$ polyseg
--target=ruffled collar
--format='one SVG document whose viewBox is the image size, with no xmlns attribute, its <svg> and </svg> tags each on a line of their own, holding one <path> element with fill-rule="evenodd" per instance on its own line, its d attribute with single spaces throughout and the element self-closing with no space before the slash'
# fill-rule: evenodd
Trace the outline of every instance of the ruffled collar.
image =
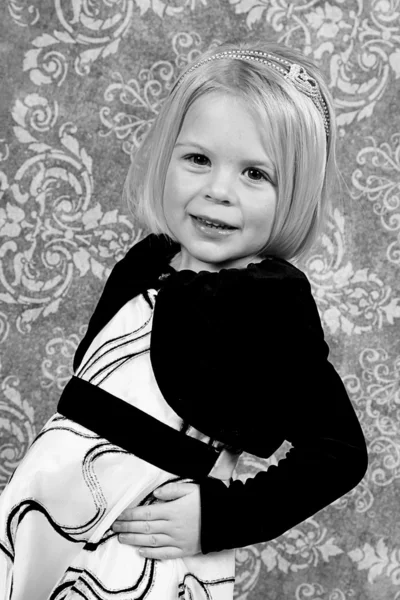
<svg viewBox="0 0 400 600">
<path fill-rule="evenodd" d="M 249 263 L 246 267 L 240 268 L 223 268 L 216 272 L 215 271 L 201 270 L 198 272 L 188 269 L 177 270 L 170 264 L 172 260 L 181 249 L 181 245 L 173 240 L 167 234 L 150 234 L 141 242 L 146 244 L 147 249 L 149 250 L 152 261 L 161 278 L 173 275 L 174 279 L 178 279 L 184 282 L 207 278 L 211 280 L 242 277 L 251 276 L 255 278 L 265 276 L 266 273 L 271 272 L 272 263 L 277 263 L 285 267 L 293 274 L 293 270 L 297 271 L 297 268 L 289 262 L 279 257 L 271 255 L 266 256 L 263 260 L 257 263 Z"/>
</svg>

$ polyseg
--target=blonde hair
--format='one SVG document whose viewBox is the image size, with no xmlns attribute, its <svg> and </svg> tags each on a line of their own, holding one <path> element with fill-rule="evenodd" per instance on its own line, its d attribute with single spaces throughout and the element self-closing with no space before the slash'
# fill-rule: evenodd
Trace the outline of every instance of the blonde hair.
<svg viewBox="0 0 400 600">
<path fill-rule="evenodd" d="M 124 186 L 124 194 L 136 224 L 151 233 L 164 234 L 178 242 L 167 226 L 162 204 L 166 175 L 175 144 L 190 106 L 200 97 L 217 92 L 241 99 L 259 122 L 266 151 L 276 170 L 278 195 L 274 221 L 268 240 L 257 256 L 275 255 L 285 259 L 304 260 L 314 243 L 324 230 L 332 205 L 330 193 L 338 173 L 335 155 L 336 130 L 333 103 L 330 92 L 318 69 L 312 61 L 291 49 L 274 43 L 233 40 L 207 50 L 197 57 L 196 63 L 217 53 L 235 49 L 268 52 L 303 66 L 317 82 L 328 107 L 330 120 L 330 135 L 327 139 L 322 117 L 313 102 L 278 72 L 263 63 L 243 59 L 211 60 L 184 76 L 180 84 L 173 88 L 133 157 Z"/>
</svg>

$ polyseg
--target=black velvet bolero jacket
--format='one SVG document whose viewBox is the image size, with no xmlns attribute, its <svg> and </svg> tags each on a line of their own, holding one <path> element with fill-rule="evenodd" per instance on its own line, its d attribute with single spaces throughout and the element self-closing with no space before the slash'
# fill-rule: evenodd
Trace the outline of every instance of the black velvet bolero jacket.
<svg viewBox="0 0 400 600">
<path fill-rule="evenodd" d="M 286 439 L 293 446 L 283 460 L 243 482 L 239 480 L 232 481 L 229 487 L 217 479 L 206 477 L 199 479 L 201 498 L 201 545 L 203 553 L 244 546 L 273 539 L 300 523 L 354 488 L 364 476 L 368 463 L 366 445 L 362 430 L 341 378 L 328 359 L 329 352 L 309 281 L 303 272 L 285 260 L 272 256 L 242 269 L 223 269 L 217 272 L 183 270 L 177 272 L 168 264 L 181 247 L 166 236 L 151 234 L 132 247 L 113 269 L 74 358 L 74 370 L 78 366 L 91 342 L 97 334 L 128 300 L 152 287 L 159 290 L 154 309 L 150 351 L 150 358 L 157 383 L 165 399 L 176 413 L 198 430 L 233 447 L 260 457 L 269 458 Z"/>
</svg>

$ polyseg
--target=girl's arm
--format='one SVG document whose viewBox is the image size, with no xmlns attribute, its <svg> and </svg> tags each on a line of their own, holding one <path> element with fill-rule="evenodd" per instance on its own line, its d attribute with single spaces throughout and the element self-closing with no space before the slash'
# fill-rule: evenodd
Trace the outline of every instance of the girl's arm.
<svg viewBox="0 0 400 600">
<path fill-rule="evenodd" d="M 293 447 L 277 466 L 270 466 L 266 472 L 260 472 L 245 482 L 238 480 L 232 481 L 229 489 L 219 480 L 208 477 L 200 482 L 201 506 L 201 547 L 203 553 L 244 546 L 276 538 L 330 504 L 354 488 L 364 476 L 368 465 L 367 449 L 362 430 L 341 378 L 327 357 L 329 349 L 323 338 L 323 334 L 315 303 L 308 284 L 301 293 L 282 303 L 282 313 L 276 304 L 274 318 L 279 324 L 275 332 L 275 339 L 267 336 L 273 329 L 260 324 L 255 335 L 268 340 L 275 350 L 274 369 L 268 369 L 267 363 L 262 370 L 262 346 L 259 339 L 259 359 L 255 358 L 249 389 L 251 396 L 258 395 L 258 404 L 243 402 L 243 416 L 247 405 L 253 405 L 254 436 L 252 453 L 267 457 L 269 452 L 263 453 L 263 445 L 267 448 L 272 424 Z M 271 319 L 265 317 L 266 326 Z M 263 422 L 266 432 L 263 437 Z M 276 331 L 281 332 L 277 340 Z"/>
<path fill-rule="evenodd" d="M 334 416 L 328 412 L 322 420 L 304 410 L 304 418 L 295 422 L 291 420 L 292 433 L 287 436 L 293 445 L 286 457 L 275 466 L 270 466 L 267 472 L 259 472 L 244 483 L 239 480 L 234 480 L 228 488 L 218 479 L 207 478 L 200 483 L 201 503 L 201 547 L 203 553 L 244 546 L 276 538 L 333 502 L 354 488 L 364 476 L 367 468 L 367 456 L 364 439 L 358 431 L 358 425 L 350 411 L 342 411 L 343 422 L 339 420 L 338 410 Z M 307 427 L 305 420 L 307 415 L 316 428 L 313 432 Z M 332 419 L 328 427 L 323 427 L 328 419 Z M 334 432 L 335 426 L 337 430 L 336 440 Z"/>
</svg>

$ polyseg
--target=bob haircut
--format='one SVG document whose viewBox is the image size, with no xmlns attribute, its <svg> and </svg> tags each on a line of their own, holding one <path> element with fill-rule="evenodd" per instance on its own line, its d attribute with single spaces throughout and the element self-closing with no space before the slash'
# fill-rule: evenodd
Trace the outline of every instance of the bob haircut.
<svg viewBox="0 0 400 600">
<path fill-rule="evenodd" d="M 167 171 L 175 144 L 190 106 L 199 98 L 211 93 L 218 93 L 242 100 L 246 108 L 258 122 L 267 154 L 273 162 L 277 175 L 277 201 L 274 222 L 268 239 L 257 255 L 262 259 L 269 254 L 286 259 L 304 260 L 314 243 L 324 230 L 332 206 L 330 202 L 331 187 L 338 174 L 335 155 L 336 130 L 332 97 L 315 63 L 293 50 L 275 43 L 245 41 L 232 39 L 202 53 L 195 62 L 212 57 L 215 53 L 231 50 L 256 50 L 273 54 L 302 66 L 317 82 L 328 107 L 330 122 L 330 135 L 327 139 L 322 117 L 312 100 L 299 90 L 278 72 L 266 64 L 254 60 L 226 58 L 211 60 L 187 73 L 193 62 L 184 70 L 180 84 L 175 84 L 133 157 L 125 182 L 123 193 L 136 224 L 151 233 L 164 234 L 178 242 L 166 224 L 163 208 L 163 197 Z"/>
</svg>

